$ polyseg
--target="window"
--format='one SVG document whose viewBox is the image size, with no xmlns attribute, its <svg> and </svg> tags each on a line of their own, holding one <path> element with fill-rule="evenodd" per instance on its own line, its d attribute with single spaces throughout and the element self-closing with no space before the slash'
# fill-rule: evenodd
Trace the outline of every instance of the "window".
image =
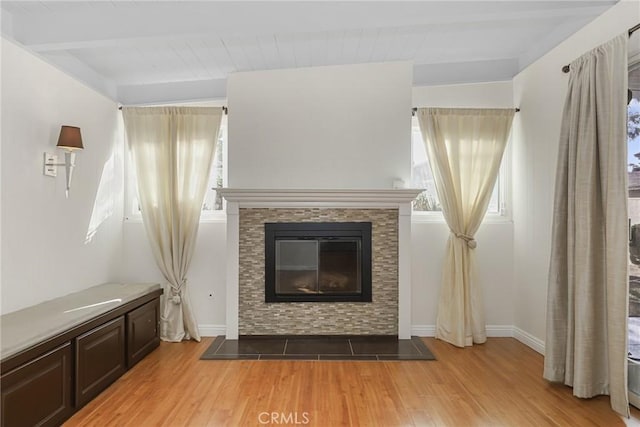
<svg viewBox="0 0 640 427">
<path fill-rule="evenodd" d="M 223 114 L 219 135 L 218 144 L 216 148 L 210 175 L 209 182 L 203 205 L 203 212 L 209 212 L 222 211 L 224 207 L 224 201 L 221 195 L 216 189 L 223 188 L 226 184 L 226 167 L 225 169 L 227 154 L 227 116 Z"/>
<path fill-rule="evenodd" d="M 425 188 L 425 191 L 419 194 L 413 204 L 413 211 L 418 213 L 441 212 L 442 209 L 439 201 L 430 167 L 428 158 L 417 118 L 412 116 L 411 148 L 412 158 L 412 177 L 411 188 Z M 486 214 L 504 215 L 503 176 L 504 160 L 499 175 L 496 182 Z M 506 150 L 503 159 L 508 157 Z"/>
<path fill-rule="evenodd" d="M 201 219 L 214 218 L 220 214 L 224 208 L 224 201 L 221 195 L 216 189 L 226 186 L 227 140 L 228 129 L 227 124 L 227 116 L 223 115 L 219 132 L 219 138 L 210 172 L 209 181 L 203 202 Z M 128 196 L 127 219 L 136 219 L 141 217 L 139 203 L 137 195 L 137 181 L 134 167 L 132 163 L 131 159 L 127 158 L 127 192 Z"/>
<path fill-rule="evenodd" d="M 631 98 L 628 103 L 627 112 L 627 118 L 628 202 L 629 232 L 629 260 L 628 264 L 629 284 L 628 333 L 628 346 L 627 350 L 629 359 L 634 360 L 630 364 L 628 383 L 631 398 L 635 401 L 640 394 L 640 370 L 632 369 L 640 359 L 640 163 L 640 90 L 635 90 L 636 88 L 640 89 L 640 66 L 632 67 L 629 72 L 629 84 L 631 91 Z"/>
</svg>

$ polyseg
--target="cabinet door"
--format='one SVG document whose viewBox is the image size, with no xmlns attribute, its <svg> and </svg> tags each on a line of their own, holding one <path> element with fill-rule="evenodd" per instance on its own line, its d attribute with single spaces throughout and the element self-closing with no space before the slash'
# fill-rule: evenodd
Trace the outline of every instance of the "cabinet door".
<svg viewBox="0 0 640 427">
<path fill-rule="evenodd" d="M 72 375 L 72 361 L 71 343 L 67 342 L 61 346 L 1 376 L 1 426 L 6 427 L 35 426 L 51 426 L 60 425 L 73 411 L 71 399 Z"/>
<path fill-rule="evenodd" d="M 129 369 L 143 358 L 159 345 L 159 299 L 155 299 L 130 312 L 126 315 L 127 321 L 127 360 Z"/>
<path fill-rule="evenodd" d="M 126 371 L 125 356 L 125 339 L 124 316 L 121 316 L 96 328 L 76 338 L 76 404 L 78 408 L 85 404 L 97 395 Z"/>
</svg>

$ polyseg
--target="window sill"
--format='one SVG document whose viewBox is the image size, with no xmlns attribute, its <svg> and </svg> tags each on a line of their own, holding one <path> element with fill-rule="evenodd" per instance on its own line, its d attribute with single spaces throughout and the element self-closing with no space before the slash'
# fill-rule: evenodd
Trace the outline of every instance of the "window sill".
<svg viewBox="0 0 640 427">
<path fill-rule="evenodd" d="M 423 212 L 412 212 L 411 218 L 411 222 L 417 224 L 427 223 L 438 224 L 436 223 L 442 224 L 446 223 L 442 214 L 435 212 L 431 213 Z M 512 217 L 507 215 L 491 214 L 487 214 L 483 220 L 483 224 L 512 224 L 513 222 Z"/>
<path fill-rule="evenodd" d="M 124 217 L 124 222 L 127 223 L 143 223 L 141 215 L 130 215 Z"/>
<path fill-rule="evenodd" d="M 220 211 L 215 213 L 208 213 L 202 214 L 200 218 L 199 223 L 226 223 L 226 211 Z M 135 214 L 133 215 L 125 216 L 123 221 L 126 223 L 143 223 L 142 216 L 139 214 Z"/>
</svg>

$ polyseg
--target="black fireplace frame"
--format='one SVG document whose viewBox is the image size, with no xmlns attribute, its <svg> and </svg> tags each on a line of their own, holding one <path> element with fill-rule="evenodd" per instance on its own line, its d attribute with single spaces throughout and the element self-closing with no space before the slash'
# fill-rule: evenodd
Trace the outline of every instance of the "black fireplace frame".
<svg viewBox="0 0 640 427">
<path fill-rule="evenodd" d="M 278 302 L 372 302 L 372 253 L 371 234 L 372 226 L 371 222 L 296 222 L 294 223 L 265 223 L 265 302 L 269 303 Z M 310 240 L 329 237 L 344 238 L 361 238 L 361 292 L 357 293 L 323 294 L 292 294 L 276 293 L 276 240 L 281 239 L 291 239 Z"/>
</svg>

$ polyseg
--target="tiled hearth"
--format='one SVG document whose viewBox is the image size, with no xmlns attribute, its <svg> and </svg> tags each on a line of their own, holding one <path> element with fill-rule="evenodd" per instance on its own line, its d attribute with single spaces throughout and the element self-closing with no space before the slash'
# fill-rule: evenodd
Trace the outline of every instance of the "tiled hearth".
<svg viewBox="0 0 640 427">
<path fill-rule="evenodd" d="M 223 336 L 219 336 L 201 356 L 202 360 L 344 360 L 348 361 L 365 360 L 375 361 L 380 360 L 435 360 L 433 355 L 420 338 L 416 337 L 409 339 L 399 340 L 393 337 L 365 336 L 326 337 L 285 336 L 271 337 L 241 338 L 237 340 L 228 340 Z"/>
<path fill-rule="evenodd" d="M 410 339 L 410 203 L 420 190 L 250 190 L 224 189 L 220 192 L 227 200 L 227 338 L 234 341 L 240 335 L 392 335 L 404 339 Z M 264 303 L 264 226 L 265 222 L 372 222 L 372 302 L 347 303 L 308 302 L 296 303 Z"/>
</svg>

